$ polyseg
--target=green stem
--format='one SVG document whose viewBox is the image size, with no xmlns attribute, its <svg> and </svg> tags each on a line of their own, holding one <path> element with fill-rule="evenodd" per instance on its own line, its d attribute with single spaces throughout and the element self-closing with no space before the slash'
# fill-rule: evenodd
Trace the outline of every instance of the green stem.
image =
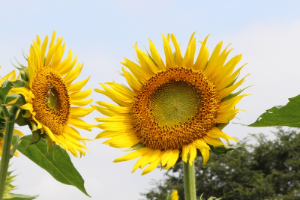
<svg viewBox="0 0 300 200">
<path fill-rule="evenodd" d="M 184 186 L 185 196 L 185 200 L 196 200 L 196 192 L 195 179 L 195 175 L 194 160 L 192 166 L 189 165 L 189 163 L 183 162 L 184 180 Z"/>
<path fill-rule="evenodd" d="M 5 186 L 7 174 L 9 163 L 10 157 L 11 157 L 10 153 L 13 135 L 14 127 L 14 123 L 17 111 L 18 111 L 18 107 L 14 106 L 12 106 L 7 114 L 6 128 L 5 131 L 4 140 L 3 144 L 1 161 L 0 170 L 0 200 L 3 200 L 3 198 Z"/>
</svg>

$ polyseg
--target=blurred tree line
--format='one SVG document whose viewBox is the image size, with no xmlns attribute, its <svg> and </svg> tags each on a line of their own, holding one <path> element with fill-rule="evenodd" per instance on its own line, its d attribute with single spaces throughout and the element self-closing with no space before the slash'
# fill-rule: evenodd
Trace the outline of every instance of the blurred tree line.
<svg viewBox="0 0 300 200">
<path fill-rule="evenodd" d="M 300 199 L 300 134 L 294 130 L 285 131 L 279 128 L 275 133 L 276 138 L 273 140 L 268 140 L 266 136 L 262 134 L 254 136 L 258 143 L 255 145 L 249 145 L 229 152 L 225 155 L 221 156 L 217 156 L 211 153 L 210 158 L 207 164 L 203 166 L 201 158 L 196 160 L 195 165 L 197 196 L 199 196 L 204 192 L 203 199 L 207 199 L 211 196 L 222 197 L 222 200 L 295 200 Z M 165 200 L 168 193 L 174 189 L 178 190 L 179 200 L 184 200 L 183 177 L 183 170 L 181 164 L 177 164 L 174 168 L 167 171 L 164 180 L 153 182 L 155 187 L 147 192 L 142 194 L 147 200 Z M 244 145 L 248 143 L 244 141 L 238 145 Z"/>
</svg>

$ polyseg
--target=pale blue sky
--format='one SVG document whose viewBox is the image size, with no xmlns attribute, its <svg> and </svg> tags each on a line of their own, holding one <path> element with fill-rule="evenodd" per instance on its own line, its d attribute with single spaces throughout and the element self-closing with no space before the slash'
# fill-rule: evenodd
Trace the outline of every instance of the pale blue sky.
<svg viewBox="0 0 300 200">
<path fill-rule="evenodd" d="M 240 0 L 230 1 L 163 1 L 159 0 L 147 1 L 136 0 L 110 1 L 40 1 L 18 0 L 8 1 L 0 0 L 0 58 L 1 74 L 5 74 L 13 69 L 9 61 L 16 57 L 21 63 L 26 64 L 22 56 L 22 50 L 28 53 L 30 45 L 38 33 L 43 40 L 46 34 L 50 36 L 55 29 L 59 38 L 63 36 L 66 43 L 66 50 L 71 49 L 78 57 L 78 62 L 84 62 L 83 71 L 78 80 L 91 76 L 86 88 L 97 88 L 99 82 L 116 81 L 125 83 L 124 79 L 115 71 L 119 71 L 124 57 L 135 60 L 135 52 L 132 47 L 136 41 L 141 49 L 148 48 L 148 37 L 156 44 L 159 52 L 163 55 L 163 50 L 161 34 L 175 33 L 184 53 L 191 33 L 196 32 L 197 41 L 203 40 L 206 35 L 211 34 L 208 41 L 208 46 L 211 52 L 217 43 L 223 39 L 225 47 L 230 43 L 233 50 L 229 57 L 243 53 L 242 63 L 249 63 L 242 71 L 241 76 L 251 73 L 243 86 L 255 85 L 246 92 L 253 94 L 241 101 L 237 106 L 248 111 L 239 114 L 233 122 L 238 123 L 251 123 L 265 110 L 274 105 L 281 105 L 287 103 L 287 98 L 299 94 L 300 52 L 300 1 L 244 1 Z M 91 153 L 80 159 L 72 159 L 75 165 L 86 181 L 86 189 L 93 199 L 125 200 L 142 199 L 139 193 L 144 192 L 152 186 L 148 184 L 151 179 L 159 180 L 163 176 L 163 171 L 156 170 L 145 176 L 140 175 L 142 171 L 138 170 L 132 175 L 131 170 L 135 161 L 123 163 L 111 163 L 115 158 L 125 154 L 121 150 L 102 145 L 103 140 L 97 140 L 86 144 Z M 91 199 L 86 197 L 76 188 L 58 183 L 50 175 L 23 156 L 13 159 L 13 167 L 19 175 L 17 182 L 19 188 L 15 193 L 40 194 L 38 199 L 47 200 L 80 200 Z M 270 128 L 249 128 L 236 124 L 232 124 L 223 130 L 230 135 L 242 139 L 249 133 L 256 133 L 263 132 L 269 135 Z M 86 137 L 94 138 L 101 130 L 94 129 L 91 133 L 87 132 L 81 133 Z M 98 93 L 93 93 L 94 102 L 108 99 Z M 96 123 L 93 118 L 101 115 L 94 112 L 86 120 Z M 26 128 L 24 133 L 29 134 Z"/>
</svg>

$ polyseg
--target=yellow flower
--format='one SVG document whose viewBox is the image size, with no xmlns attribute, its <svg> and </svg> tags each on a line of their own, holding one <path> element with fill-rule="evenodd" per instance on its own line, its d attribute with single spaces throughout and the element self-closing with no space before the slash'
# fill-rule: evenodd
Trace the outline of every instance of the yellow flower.
<svg viewBox="0 0 300 200">
<path fill-rule="evenodd" d="M 173 190 L 171 197 L 171 200 L 179 200 L 178 191 L 177 190 Z"/>
<path fill-rule="evenodd" d="M 46 53 L 48 42 L 48 35 L 45 39 L 42 44 L 39 36 L 37 36 L 37 40 L 31 45 L 30 52 L 28 59 L 28 87 L 18 87 L 11 90 L 14 93 L 22 94 L 27 102 L 21 108 L 28 111 L 25 115 L 31 122 L 31 127 L 32 131 L 40 130 L 41 134 L 45 134 L 48 144 L 54 142 L 73 154 L 77 158 L 79 151 L 80 155 L 85 155 L 84 149 L 88 149 L 80 141 L 90 140 L 89 139 L 81 137 L 80 134 L 74 127 L 91 131 L 93 125 L 87 123 L 80 118 L 92 112 L 94 108 L 80 108 L 92 102 L 92 99 L 85 99 L 92 93 L 92 88 L 81 92 L 81 88 L 88 82 L 89 78 L 75 83 L 72 82 L 80 75 L 83 65 L 77 62 L 77 56 L 72 62 L 72 50 L 70 50 L 66 59 L 62 61 L 65 48 L 65 44 L 62 44 L 62 38 L 55 38 L 56 34 L 54 30 L 50 45 L 47 53 Z"/>
<path fill-rule="evenodd" d="M 105 90 L 95 89 L 95 91 L 104 94 L 113 100 L 117 105 L 101 101 L 97 102 L 98 106 L 94 106 L 97 110 L 110 118 L 95 118 L 100 123 L 98 127 L 105 130 L 96 137 L 99 138 L 111 138 L 103 143 L 118 148 L 129 148 L 134 151 L 113 161 L 118 162 L 125 161 L 141 157 L 133 167 L 133 172 L 138 168 L 143 168 L 148 164 L 143 174 L 149 173 L 160 164 L 162 168 L 168 169 L 174 166 L 179 159 L 192 164 L 197 155 L 197 149 L 201 152 L 204 164 L 209 160 L 209 145 L 216 146 L 225 145 L 218 138 L 237 141 L 220 130 L 218 126 L 226 124 L 235 117 L 239 110 L 235 106 L 245 95 L 235 96 L 237 95 L 228 96 L 245 81 L 243 77 L 240 81 L 235 82 L 239 73 L 243 66 L 234 72 L 235 67 L 243 55 L 237 55 L 225 63 L 230 50 L 225 49 L 221 52 L 222 42 L 217 45 L 210 57 L 206 45 L 207 37 L 201 42 L 202 46 L 195 62 L 196 40 L 193 33 L 190 40 L 184 57 L 173 33 L 163 38 L 163 42 L 166 61 L 164 63 L 153 43 L 149 40 L 151 54 L 146 54 L 136 46 L 134 47 L 137 54 L 138 64 L 126 59 L 121 63 L 129 69 L 131 73 L 122 67 L 124 76 L 129 84 L 130 88 L 114 82 L 100 84 Z M 175 53 L 173 54 L 169 42 L 170 37 L 175 48 Z"/>
</svg>

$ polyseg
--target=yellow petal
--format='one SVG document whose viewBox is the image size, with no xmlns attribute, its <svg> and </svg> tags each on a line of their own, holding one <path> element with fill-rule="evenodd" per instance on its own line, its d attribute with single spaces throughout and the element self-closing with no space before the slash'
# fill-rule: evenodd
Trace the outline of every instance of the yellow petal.
<svg viewBox="0 0 300 200">
<path fill-rule="evenodd" d="M 121 134 L 110 139 L 104 142 L 103 144 L 106 144 L 116 148 L 126 148 L 131 147 L 135 145 L 140 142 L 140 139 L 138 138 L 134 132 L 130 132 L 127 134 Z"/>
<path fill-rule="evenodd" d="M 196 148 L 200 149 L 201 148 L 205 148 L 209 150 L 210 150 L 210 148 L 203 139 L 199 139 L 194 141 L 194 146 L 195 144 Z"/>
<path fill-rule="evenodd" d="M 159 54 L 155 46 L 151 40 L 149 38 L 149 43 L 151 55 L 158 68 L 159 69 L 163 71 L 166 68 L 164 63 Z"/>
<path fill-rule="evenodd" d="M 120 113 L 121 114 L 126 113 L 126 114 L 130 112 L 131 112 L 131 108 L 129 107 L 122 106 L 118 106 L 113 104 L 102 101 L 97 101 L 99 102 L 95 102 L 99 105 L 107 108 L 112 111 L 116 113 Z"/>
<path fill-rule="evenodd" d="M 224 145 L 224 143 L 218 139 L 212 138 L 206 135 L 206 136 L 203 137 L 204 141 L 209 144 L 215 146 L 220 146 Z"/>
<path fill-rule="evenodd" d="M 74 100 L 79 100 L 87 98 L 92 92 L 92 89 L 90 89 L 83 91 L 75 92 L 70 95 L 70 98 Z"/>
<path fill-rule="evenodd" d="M 208 35 L 203 42 L 200 50 L 196 61 L 194 65 L 194 69 L 197 70 L 201 70 L 202 72 L 205 68 L 208 60 L 209 54 L 208 48 L 206 47 L 206 43 L 209 36 L 210 35 Z"/>
<path fill-rule="evenodd" d="M 116 122 L 104 122 L 106 123 L 98 124 L 97 127 L 105 130 L 113 131 L 117 131 L 128 130 L 133 129 L 133 125 L 132 123 Z"/>
<path fill-rule="evenodd" d="M 33 112 L 33 107 L 31 103 L 27 103 L 23 105 L 19 108 L 21 108 L 25 110 L 30 110 L 28 111 Z"/>
<path fill-rule="evenodd" d="M 224 80 L 222 81 L 217 85 L 216 89 L 219 90 L 224 89 L 226 87 L 235 80 L 241 70 L 246 64 L 244 65 L 237 70 L 231 75 L 230 76 L 230 77 L 222 79 Z"/>
<path fill-rule="evenodd" d="M 10 91 L 11 94 L 20 94 L 24 96 L 26 102 L 30 103 L 32 102 L 32 98 L 34 98 L 34 96 L 32 92 L 27 88 L 23 87 L 18 87 L 16 88 L 12 88 Z"/>
<path fill-rule="evenodd" d="M 132 91 L 132 90 L 125 86 L 118 83 L 112 82 L 107 82 L 106 85 L 108 85 L 116 91 L 125 96 L 129 98 L 134 98 L 135 94 L 136 93 Z"/>
<path fill-rule="evenodd" d="M 120 115 L 114 116 L 107 118 L 95 118 L 96 121 L 101 122 L 125 122 L 129 123 L 132 122 L 132 116 L 128 114 L 129 115 Z"/>
<path fill-rule="evenodd" d="M 79 62 L 76 67 L 67 74 L 64 78 L 64 80 L 67 86 L 69 86 L 80 74 L 83 68 L 83 64 L 82 66 Z"/>
<path fill-rule="evenodd" d="M 174 149 L 173 151 L 172 149 L 172 154 L 169 160 L 168 159 L 167 167 L 166 165 L 165 169 L 168 169 L 174 166 L 178 159 L 179 155 L 179 151 L 178 149 Z"/>
<path fill-rule="evenodd" d="M 70 102 L 70 104 L 77 106 L 85 106 L 89 104 L 93 101 L 93 99 L 81 100 L 75 100 L 71 99 Z"/>
<path fill-rule="evenodd" d="M 235 89 L 243 83 L 245 79 L 249 74 L 247 75 L 242 79 L 238 82 L 231 86 L 227 88 L 225 88 L 219 92 L 219 98 L 221 99 L 227 96 L 232 93 Z"/>
<path fill-rule="evenodd" d="M 127 71 L 126 71 L 124 67 L 122 67 L 122 69 L 124 76 L 126 79 L 130 87 L 136 92 L 137 92 L 141 89 L 142 85 L 132 74 Z"/>
<path fill-rule="evenodd" d="M 126 62 L 122 62 L 120 63 L 127 67 L 138 80 L 142 83 L 144 83 L 152 77 L 147 73 L 144 72 L 140 66 L 133 62 L 125 58 L 124 57 L 125 61 Z"/>
<path fill-rule="evenodd" d="M 15 128 L 13 134 L 21 136 L 25 135 L 20 131 L 16 129 Z"/>
<path fill-rule="evenodd" d="M 91 105 L 91 107 L 103 114 L 103 115 L 110 116 L 118 115 L 118 113 L 112 111 L 106 108 L 105 108 L 98 106 Z"/>
<path fill-rule="evenodd" d="M 97 135 L 95 139 L 108 138 L 117 136 L 123 133 L 119 132 L 120 131 L 110 131 L 104 130 L 106 131 L 103 131 Z"/>
<path fill-rule="evenodd" d="M 145 154 L 150 151 L 151 151 L 151 149 L 147 147 L 140 149 L 125 155 L 125 156 L 120 157 L 114 160 L 113 162 L 119 162 L 126 161 L 130 160 L 135 159 Z"/>
<path fill-rule="evenodd" d="M 95 108 L 85 108 L 75 107 L 71 107 L 70 113 L 73 118 L 79 117 L 83 117 L 91 113 L 94 109 Z"/>
<path fill-rule="evenodd" d="M 175 65 L 173 54 L 167 38 L 163 35 L 162 34 L 164 49 L 166 60 L 166 66 L 167 70 L 168 68 L 172 68 L 176 66 Z"/>
<path fill-rule="evenodd" d="M 174 34 L 171 34 L 171 39 L 175 48 L 175 53 L 176 57 L 175 61 L 177 66 L 180 66 L 182 62 L 183 59 L 182 56 L 180 47 Z"/>
<path fill-rule="evenodd" d="M 91 128 L 95 126 L 94 125 L 86 123 L 86 122 L 80 119 L 76 118 L 69 118 L 69 121 L 68 121 L 70 125 L 71 125 L 78 128 L 83 129 L 90 131 L 93 129 Z"/>
<path fill-rule="evenodd" d="M 147 72 L 150 76 L 154 76 L 153 75 L 158 73 L 159 71 L 155 64 L 153 62 L 149 57 L 149 56 L 135 46 L 134 49 L 135 47 L 137 55 L 139 62 L 139 63 L 146 73 Z"/>
<path fill-rule="evenodd" d="M 164 167 L 172 156 L 172 150 L 170 149 L 168 150 L 163 151 L 162 160 L 161 162 L 162 166 L 163 167 Z"/>
<path fill-rule="evenodd" d="M 211 138 L 218 138 L 220 137 L 226 139 L 226 140 L 229 144 L 229 140 L 228 142 L 229 139 L 234 141 L 238 142 L 238 140 L 226 134 L 219 129 L 220 128 L 214 127 L 213 129 L 209 131 L 207 135 Z"/>
<path fill-rule="evenodd" d="M 182 62 L 182 65 L 189 69 L 193 67 L 194 58 L 196 47 L 196 39 L 194 38 L 189 45 L 186 51 L 184 58 Z"/>
<path fill-rule="evenodd" d="M 72 50 L 69 50 L 69 52 L 67 58 L 61 62 L 59 66 L 57 67 L 57 71 L 63 76 L 70 72 L 75 65 L 77 61 L 77 57 L 76 55 L 74 59 L 72 62 L 72 57 L 73 55 Z"/>
<path fill-rule="evenodd" d="M 197 150 L 195 146 L 193 145 L 191 145 L 189 153 L 190 157 L 189 158 L 189 165 L 192 166 L 193 162 L 195 159 L 197 155 Z"/>
<path fill-rule="evenodd" d="M 214 71 L 218 62 L 219 56 L 222 46 L 223 42 L 221 41 L 215 48 L 211 56 L 205 69 L 204 70 L 204 71 L 206 75 L 206 76 L 210 77 L 211 75 Z"/>
<path fill-rule="evenodd" d="M 61 46 L 59 45 L 56 51 L 55 51 L 51 65 L 51 66 L 53 69 L 57 69 L 62 59 L 64 53 L 65 47 L 65 43 Z"/>
<path fill-rule="evenodd" d="M 187 160 L 190 149 L 190 145 L 184 145 L 182 148 L 182 160 L 187 163 L 189 161 Z"/>
<path fill-rule="evenodd" d="M 232 98 L 228 100 L 221 103 L 219 108 L 218 110 L 218 114 L 221 113 L 227 112 L 234 108 L 236 105 L 243 97 L 248 96 L 250 95 L 248 94 L 243 94 L 245 95 L 240 95 Z"/>
<path fill-rule="evenodd" d="M 202 155 L 203 163 L 204 166 L 207 162 L 209 158 L 209 150 L 205 148 L 201 148 L 199 149 Z"/>
<path fill-rule="evenodd" d="M 68 87 L 68 91 L 71 92 L 76 92 L 80 90 L 81 90 L 81 88 L 85 86 L 85 85 L 88 81 L 90 77 L 86 79 L 78 82 L 74 84 L 72 84 L 72 85 Z"/>
<path fill-rule="evenodd" d="M 149 163 L 151 163 L 157 159 L 160 154 L 161 150 L 157 149 L 158 150 L 153 150 L 153 149 L 149 151 L 145 154 L 137 161 L 133 167 L 133 168 L 132 172 L 136 171 L 136 169 L 140 167 L 142 168 Z"/>
<path fill-rule="evenodd" d="M 160 156 L 154 161 L 146 168 L 145 169 L 142 174 L 143 175 L 144 175 L 152 171 L 158 166 L 161 161 L 161 156 Z"/>
</svg>

